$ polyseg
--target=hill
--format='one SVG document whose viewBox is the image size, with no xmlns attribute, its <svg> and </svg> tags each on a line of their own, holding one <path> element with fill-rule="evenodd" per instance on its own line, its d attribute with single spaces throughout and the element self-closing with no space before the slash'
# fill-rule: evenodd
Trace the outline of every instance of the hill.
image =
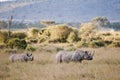
<svg viewBox="0 0 120 80">
<path fill-rule="evenodd" d="M 14 0 L 12 1 L 0 2 L 0 19 L 6 19 L 12 14 L 14 15 L 14 19 L 22 21 L 21 20 L 35 21 L 47 19 L 48 20 L 54 20 L 58 22 L 81 22 L 88 21 L 94 17 L 99 16 L 106 16 L 108 17 L 110 21 L 120 21 L 119 16 L 120 18 L 120 0 L 91 0 L 93 1 L 89 0 L 56 0 Z"/>
</svg>

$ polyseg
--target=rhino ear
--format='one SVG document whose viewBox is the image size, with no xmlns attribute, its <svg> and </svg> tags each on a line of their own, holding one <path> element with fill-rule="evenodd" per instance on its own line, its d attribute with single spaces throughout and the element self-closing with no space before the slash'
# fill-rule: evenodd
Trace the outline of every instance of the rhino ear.
<svg viewBox="0 0 120 80">
<path fill-rule="evenodd" d="M 27 56 L 30 56 L 28 55 L 30 54 L 26 53 Z"/>
<path fill-rule="evenodd" d="M 84 52 L 87 53 L 89 52 L 85 50 Z"/>
<path fill-rule="evenodd" d="M 30 53 L 30 56 L 32 56 L 32 53 Z"/>
</svg>

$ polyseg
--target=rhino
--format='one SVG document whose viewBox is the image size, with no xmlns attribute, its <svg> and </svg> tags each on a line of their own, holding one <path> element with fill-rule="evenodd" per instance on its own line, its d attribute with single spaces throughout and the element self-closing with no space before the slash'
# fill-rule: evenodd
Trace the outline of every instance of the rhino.
<svg viewBox="0 0 120 80">
<path fill-rule="evenodd" d="M 75 62 L 82 62 L 82 60 L 93 60 L 94 51 L 92 55 L 91 52 L 82 50 L 69 51 L 63 50 L 61 50 L 63 51 L 59 51 L 56 55 L 56 59 L 57 63 L 66 62 L 68 63 L 72 61 Z"/>
<path fill-rule="evenodd" d="M 33 61 L 34 59 L 32 55 L 32 53 L 23 53 L 19 54 L 12 54 L 9 58 L 10 63 L 11 62 L 20 61 L 25 62 L 29 61 Z"/>
</svg>

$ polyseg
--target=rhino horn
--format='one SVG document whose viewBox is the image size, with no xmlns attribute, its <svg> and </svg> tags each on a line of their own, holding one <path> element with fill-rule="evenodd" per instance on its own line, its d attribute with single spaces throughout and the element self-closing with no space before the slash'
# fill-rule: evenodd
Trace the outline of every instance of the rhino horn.
<svg viewBox="0 0 120 80">
<path fill-rule="evenodd" d="M 90 56 L 92 52 L 91 51 L 87 52 L 89 53 Z"/>
<path fill-rule="evenodd" d="M 93 51 L 92 56 L 94 56 L 95 51 Z"/>
</svg>

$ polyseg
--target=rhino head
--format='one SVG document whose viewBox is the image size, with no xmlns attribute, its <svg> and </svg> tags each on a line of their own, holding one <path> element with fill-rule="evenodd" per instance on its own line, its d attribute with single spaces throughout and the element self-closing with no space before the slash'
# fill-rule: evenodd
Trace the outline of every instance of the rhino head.
<svg viewBox="0 0 120 80">
<path fill-rule="evenodd" d="M 29 61 L 33 61 L 34 59 L 33 55 L 31 54 L 33 53 L 26 53 L 27 57 L 28 62 Z"/>
<path fill-rule="evenodd" d="M 84 55 L 82 56 L 84 56 L 84 60 L 93 60 L 93 58 L 95 51 L 91 52 L 88 51 L 84 51 Z"/>
</svg>

